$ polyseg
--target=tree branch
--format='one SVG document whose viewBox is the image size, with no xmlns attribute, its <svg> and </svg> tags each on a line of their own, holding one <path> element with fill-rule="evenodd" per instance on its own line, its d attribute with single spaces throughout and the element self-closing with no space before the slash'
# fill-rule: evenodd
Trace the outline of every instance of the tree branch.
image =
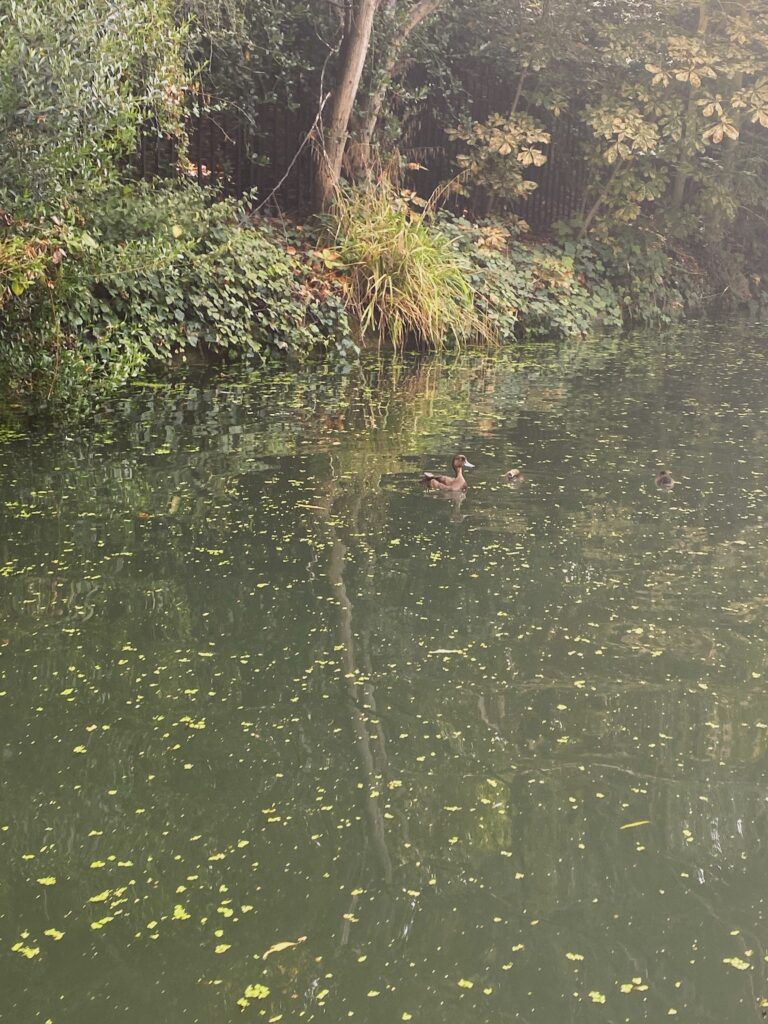
<svg viewBox="0 0 768 1024">
<path fill-rule="evenodd" d="M 419 24 L 438 9 L 445 0 L 419 0 L 410 11 L 405 27 L 403 31 L 406 36 L 412 32 Z"/>
</svg>

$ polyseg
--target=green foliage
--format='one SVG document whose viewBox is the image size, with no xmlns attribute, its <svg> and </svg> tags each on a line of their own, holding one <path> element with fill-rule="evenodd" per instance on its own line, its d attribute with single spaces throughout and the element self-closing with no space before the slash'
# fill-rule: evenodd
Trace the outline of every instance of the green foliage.
<svg viewBox="0 0 768 1024">
<path fill-rule="evenodd" d="M 348 345 L 349 331 L 341 298 L 331 293 L 316 297 L 307 281 L 307 270 L 265 226 L 254 227 L 241 203 L 209 201 L 198 188 L 158 188 L 142 185 L 110 191 L 86 223 L 70 223 L 61 229 L 60 245 L 67 254 L 50 285 L 34 282 L 21 296 L 12 296 L 0 314 L 0 372 L 7 388 L 29 395 L 48 408 L 84 408 L 156 360 L 169 361 L 176 353 L 195 350 L 222 356 L 232 353 L 263 356 L 270 351 L 301 353 L 320 344 Z"/>
<path fill-rule="evenodd" d="M 621 327 L 622 317 L 618 296 L 596 262 L 591 265 L 583 259 L 585 246 L 523 243 L 498 226 L 474 225 L 466 220 L 443 215 L 441 228 L 453 238 L 472 267 L 470 281 L 474 289 L 477 311 L 495 335 L 505 342 L 517 337 L 531 339 L 564 339 L 584 336 L 599 327 Z"/>
<path fill-rule="evenodd" d="M 484 123 L 477 122 L 462 128 L 449 129 L 448 135 L 463 141 L 467 151 L 458 155 L 457 162 L 460 172 L 454 184 L 455 189 L 468 195 L 469 186 L 482 186 L 493 196 L 506 201 L 518 199 L 530 194 L 537 187 L 537 183 L 524 177 L 524 168 L 543 166 L 547 158 L 540 146 L 550 142 L 550 134 L 527 113 L 511 113 L 505 116 L 493 114 Z"/>
<path fill-rule="evenodd" d="M 328 225 L 333 240 L 330 255 L 334 265 L 345 272 L 348 298 L 364 332 L 375 332 L 399 348 L 409 337 L 437 350 L 450 340 L 459 343 L 473 337 L 489 335 L 485 323 L 475 312 L 473 291 L 468 279 L 469 266 L 449 237 L 429 220 L 427 212 L 413 212 L 404 196 L 385 177 L 378 184 L 340 191 Z"/>
<path fill-rule="evenodd" d="M 78 196 L 97 193 L 121 175 L 121 163 L 135 151 L 140 128 L 150 125 L 155 132 L 179 133 L 181 127 L 184 76 L 179 55 L 183 31 L 174 26 L 167 3 L 147 0 L 90 0 L 86 5 L 78 0 L 0 0 L 0 134 L 4 140 L 0 153 L 0 203 L 15 211 L 37 211 L 42 203 L 49 212 Z"/>
<path fill-rule="evenodd" d="M 768 9 L 763 0 L 718 4 L 705 0 L 611 0 L 607 3 L 471 0 L 437 3 L 402 0 L 380 5 L 354 117 L 347 166 L 351 176 L 372 168 L 371 143 L 400 148 L 412 166 L 429 166 L 435 153 L 423 127 L 432 117 L 462 147 L 448 187 L 461 194 L 478 193 L 507 226 L 450 218 L 385 179 L 342 192 L 327 226 L 332 241 L 324 252 L 264 221 L 254 224 L 244 203 L 225 202 L 185 186 L 152 187 L 131 183 L 131 160 L 142 132 L 175 139 L 184 164 L 184 125 L 190 111 L 238 114 L 246 141 L 270 126 L 275 104 L 303 108 L 309 126 L 338 74 L 345 6 L 300 0 L 49 0 L 0 0 L 0 372 L 7 388 L 49 407 L 83 408 L 149 365 L 185 353 L 265 355 L 272 350 L 299 354 L 321 343 L 354 357 L 346 310 L 351 309 L 363 330 L 400 347 L 408 338 L 433 347 L 479 338 L 572 337 L 623 321 L 667 322 L 716 295 L 719 309 L 766 302 L 768 194 L 765 131 L 768 126 Z M 534 168 L 558 179 L 557 202 L 579 215 L 554 229 L 555 241 L 526 243 L 518 235 Z M 577 140 L 579 174 L 563 159 L 562 139 Z"/>
</svg>

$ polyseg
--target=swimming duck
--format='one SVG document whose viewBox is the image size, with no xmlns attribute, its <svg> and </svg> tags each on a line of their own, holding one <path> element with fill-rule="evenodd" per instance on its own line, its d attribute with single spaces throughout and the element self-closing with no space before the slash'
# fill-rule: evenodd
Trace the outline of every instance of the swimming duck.
<svg viewBox="0 0 768 1024">
<path fill-rule="evenodd" d="M 667 469 L 659 469 L 656 476 L 655 483 L 658 488 L 662 488 L 671 489 L 675 483 L 670 471 Z"/>
<path fill-rule="evenodd" d="M 503 478 L 508 482 L 514 484 L 519 484 L 524 482 L 525 478 L 521 470 L 514 468 L 507 471 Z"/>
<path fill-rule="evenodd" d="M 447 490 L 458 491 L 466 489 L 467 484 L 463 474 L 463 468 L 475 468 L 463 454 L 456 454 L 452 460 L 452 466 L 455 474 L 453 477 L 425 472 L 422 476 L 421 481 L 425 488 L 432 490 Z"/>
</svg>

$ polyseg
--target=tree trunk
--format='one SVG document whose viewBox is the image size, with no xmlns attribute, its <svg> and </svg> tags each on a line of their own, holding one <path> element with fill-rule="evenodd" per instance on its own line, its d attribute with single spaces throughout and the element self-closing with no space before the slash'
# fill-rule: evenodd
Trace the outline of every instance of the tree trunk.
<svg viewBox="0 0 768 1024">
<path fill-rule="evenodd" d="M 679 164 L 676 169 L 673 181 L 672 200 L 672 206 L 675 210 L 683 205 L 688 179 L 688 175 L 683 166 Z M 689 85 L 689 94 L 686 113 L 683 138 L 682 142 L 685 144 L 690 135 L 695 129 L 695 102 L 693 89 Z M 697 34 L 705 39 L 709 20 L 709 0 L 700 0 L 699 6 Z M 681 163 L 685 161 L 684 154 Z"/>
<path fill-rule="evenodd" d="M 370 43 L 374 19 L 380 0 L 356 0 L 351 13 L 348 31 L 343 40 L 338 81 L 332 96 L 327 130 L 321 138 L 318 158 L 316 184 L 317 203 L 322 210 L 329 206 L 339 181 L 344 153 L 347 141 L 350 117 L 353 109 Z"/>
<path fill-rule="evenodd" d="M 351 164 L 355 174 L 360 177 L 370 168 L 372 156 L 373 140 L 381 111 L 404 46 L 409 36 L 420 24 L 443 4 L 446 0 L 418 0 L 409 13 L 407 19 L 396 35 L 377 85 L 369 97 L 367 107 L 362 118 L 363 124 L 356 142 Z"/>
<path fill-rule="evenodd" d="M 578 237 L 578 241 L 586 238 L 594 220 L 599 212 L 608 195 L 612 183 L 618 172 L 621 165 L 621 160 L 617 158 L 607 182 L 593 203 L 583 222 Z"/>
</svg>

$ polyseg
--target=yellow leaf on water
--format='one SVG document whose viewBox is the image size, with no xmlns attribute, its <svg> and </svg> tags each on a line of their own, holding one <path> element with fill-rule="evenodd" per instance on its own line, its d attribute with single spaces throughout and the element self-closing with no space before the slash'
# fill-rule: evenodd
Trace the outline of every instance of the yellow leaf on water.
<svg viewBox="0 0 768 1024">
<path fill-rule="evenodd" d="M 253 985 L 250 985 L 246 987 L 244 995 L 246 999 L 265 999 L 270 994 L 270 990 L 267 986 L 260 984 Z"/>
<path fill-rule="evenodd" d="M 460 979 L 457 983 L 459 987 L 467 989 L 473 988 L 474 984 L 472 981 L 465 979 Z"/>
<path fill-rule="evenodd" d="M 651 823 L 649 819 L 640 820 L 624 824 L 625 825 L 620 826 L 620 830 L 624 830 L 634 828 L 641 826 L 646 825 Z"/>
<path fill-rule="evenodd" d="M 595 1003 L 604 1004 L 606 1001 L 606 996 L 602 993 L 598 991 L 594 990 L 589 992 L 589 998 Z"/>
<path fill-rule="evenodd" d="M 303 936 L 294 941 L 285 941 L 277 943 L 270 947 L 263 955 L 263 959 L 265 959 L 270 955 L 296 946 L 306 940 L 306 936 Z"/>
<path fill-rule="evenodd" d="M 22 956 L 29 959 L 33 958 L 38 955 L 40 951 L 38 947 L 30 947 L 21 942 L 17 942 L 12 946 L 12 950 L 18 953 Z"/>
<path fill-rule="evenodd" d="M 37 880 L 40 885 L 46 886 L 50 886 L 56 884 L 56 878 L 53 876 L 48 876 L 46 877 L 38 878 Z"/>
<path fill-rule="evenodd" d="M 747 962 L 737 957 L 733 957 L 729 958 L 724 958 L 723 962 L 741 971 L 750 969 L 750 964 Z"/>
</svg>

